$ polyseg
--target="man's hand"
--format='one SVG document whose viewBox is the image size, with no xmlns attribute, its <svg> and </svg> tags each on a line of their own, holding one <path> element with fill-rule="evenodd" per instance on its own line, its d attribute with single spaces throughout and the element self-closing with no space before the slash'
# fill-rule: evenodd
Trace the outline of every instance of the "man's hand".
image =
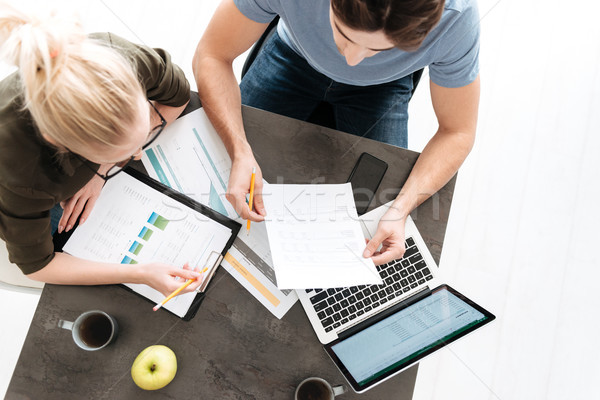
<svg viewBox="0 0 600 400">
<path fill-rule="evenodd" d="M 60 204 L 64 211 L 58 225 L 58 233 L 62 233 L 63 230 L 68 232 L 75 224 L 79 217 L 79 224 L 83 224 L 91 212 L 105 182 L 103 179 L 96 175 L 92 179 L 74 195 L 70 198 L 61 202 Z"/>
<path fill-rule="evenodd" d="M 381 218 L 376 232 L 372 239 L 368 242 L 362 257 L 368 258 L 372 257 L 373 262 L 377 265 L 384 264 L 395 259 L 401 258 L 405 251 L 405 226 L 406 216 L 396 208 L 392 206 Z M 381 249 L 377 250 L 381 244 Z"/>
<path fill-rule="evenodd" d="M 262 173 L 254 157 L 250 156 L 240 157 L 233 161 L 231 170 L 226 198 L 233 206 L 236 211 L 243 219 L 258 222 L 263 221 L 266 214 L 262 197 L 263 183 Z M 253 206 L 254 210 L 250 211 L 248 204 L 246 201 L 246 196 L 250 191 L 250 185 L 252 170 L 256 167 Z"/>
</svg>

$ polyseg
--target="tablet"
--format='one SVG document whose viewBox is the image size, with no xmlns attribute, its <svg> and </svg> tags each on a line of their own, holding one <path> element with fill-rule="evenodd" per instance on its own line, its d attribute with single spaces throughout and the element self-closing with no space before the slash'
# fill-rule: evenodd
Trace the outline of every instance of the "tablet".
<svg viewBox="0 0 600 400">
<path fill-rule="evenodd" d="M 327 352 L 354 390 L 359 393 L 363 392 L 401 372 L 437 350 L 478 329 L 494 320 L 495 316 L 447 285 L 441 285 L 425 294 L 401 304 L 391 313 L 386 313 L 380 318 L 372 318 L 343 334 L 336 340 L 324 346 Z"/>
</svg>

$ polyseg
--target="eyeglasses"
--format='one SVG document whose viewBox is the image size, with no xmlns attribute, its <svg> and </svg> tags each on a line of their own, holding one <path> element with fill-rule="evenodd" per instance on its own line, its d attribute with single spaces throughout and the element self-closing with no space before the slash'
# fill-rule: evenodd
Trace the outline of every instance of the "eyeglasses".
<svg viewBox="0 0 600 400">
<path fill-rule="evenodd" d="M 131 156 L 126 160 L 115 163 L 104 175 L 97 172 L 97 170 L 89 164 L 87 160 L 75 153 L 70 152 L 86 166 L 92 170 L 95 174 L 106 181 L 120 172 L 125 168 L 133 161 L 134 161 L 138 153 Z M 161 124 L 153 128 L 148 134 L 146 143 L 140 148 L 140 152 L 146 149 L 153 143 L 163 130 L 167 123 L 167 122 L 150 100 L 148 100 L 149 103 L 161 120 Z"/>
</svg>

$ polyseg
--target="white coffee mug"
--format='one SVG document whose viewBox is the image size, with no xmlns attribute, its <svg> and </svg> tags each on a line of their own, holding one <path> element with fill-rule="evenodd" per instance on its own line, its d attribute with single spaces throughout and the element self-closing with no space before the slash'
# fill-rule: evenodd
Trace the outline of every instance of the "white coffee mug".
<svg viewBox="0 0 600 400">
<path fill-rule="evenodd" d="M 319 400 L 332 400 L 337 396 L 346 392 L 347 390 L 344 385 L 331 386 L 326 380 L 318 377 L 309 377 L 301 382 L 297 387 L 295 393 L 295 400 L 306 400 L 310 399 Z"/>
<path fill-rule="evenodd" d="M 118 325 L 116 319 L 105 312 L 98 310 L 83 312 L 74 322 L 63 320 L 59 320 L 58 327 L 68 330 L 71 330 L 73 339 L 77 346 L 86 351 L 94 351 L 99 350 L 105 347 L 115 339 L 118 331 Z"/>
</svg>

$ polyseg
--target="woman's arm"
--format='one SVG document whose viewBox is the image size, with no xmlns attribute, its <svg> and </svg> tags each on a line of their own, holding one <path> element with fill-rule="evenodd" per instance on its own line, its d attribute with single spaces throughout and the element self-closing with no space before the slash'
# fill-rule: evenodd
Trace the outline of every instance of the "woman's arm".
<svg viewBox="0 0 600 400">
<path fill-rule="evenodd" d="M 161 263 L 135 264 L 131 265 L 95 262 L 81 259 L 65 253 L 56 253 L 52 261 L 42 269 L 27 275 L 31 279 L 52 284 L 75 285 L 97 285 L 127 283 L 145 284 L 154 288 L 166 296 L 179 287 L 187 279 L 195 279 L 201 276 L 199 272 L 190 270 L 189 267 L 180 268 Z M 186 288 L 183 293 L 193 291 L 201 284 L 201 279 Z M 176 280 L 175 277 L 180 277 L 184 280 Z"/>
</svg>

